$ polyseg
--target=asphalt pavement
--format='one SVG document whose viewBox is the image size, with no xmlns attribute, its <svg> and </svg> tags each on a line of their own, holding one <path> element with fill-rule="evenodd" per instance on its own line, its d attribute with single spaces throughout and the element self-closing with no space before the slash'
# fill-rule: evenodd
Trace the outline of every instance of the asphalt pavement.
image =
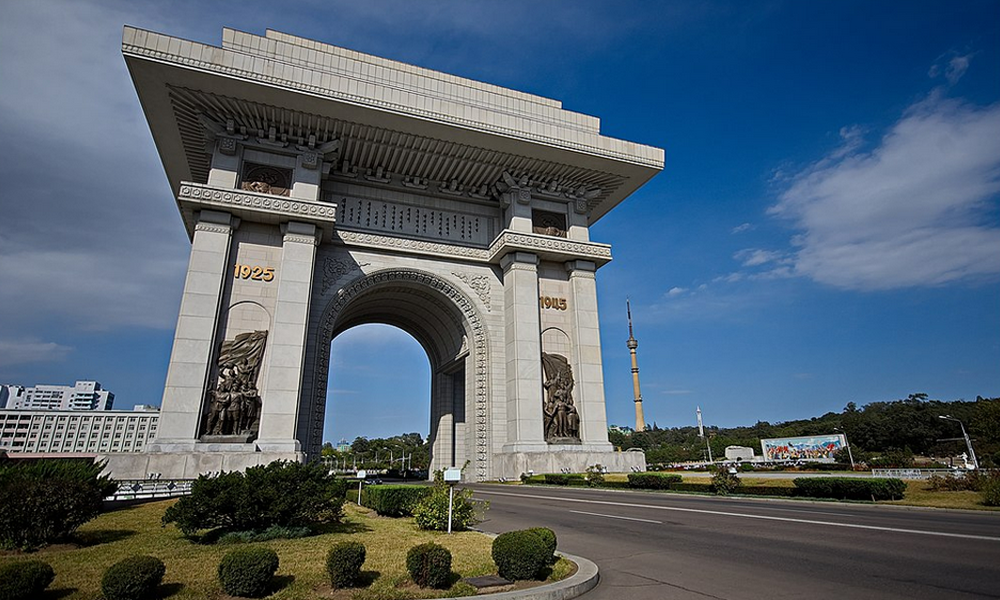
<svg viewBox="0 0 1000 600">
<path fill-rule="evenodd" d="M 548 526 L 557 533 L 560 550 L 592 559 L 600 567 L 601 583 L 583 600 L 624 599 L 846 599 L 933 599 L 1000 598 L 1000 513 L 922 509 L 892 506 L 762 499 L 742 499 L 644 492 L 592 490 L 539 486 L 473 485 L 477 498 L 491 501 L 480 529 L 496 533 L 534 526 Z"/>
</svg>

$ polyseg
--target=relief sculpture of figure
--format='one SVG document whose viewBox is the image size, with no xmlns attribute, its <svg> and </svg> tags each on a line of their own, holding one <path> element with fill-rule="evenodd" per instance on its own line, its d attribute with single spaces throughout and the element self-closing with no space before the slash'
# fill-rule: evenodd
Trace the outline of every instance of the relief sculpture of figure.
<svg viewBox="0 0 1000 600">
<path fill-rule="evenodd" d="M 223 342 L 219 355 L 217 382 L 207 393 L 209 409 L 201 434 L 213 436 L 227 436 L 236 435 L 252 439 L 259 430 L 259 422 L 261 401 L 256 384 L 266 343 L 267 331 L 255 331 L 237 335 L 233 340 Z"/>
<path fill-rule="evenodd" d="M 542 363 L 545 380 L 543 384 L 546 395 L 543 406 L 544 430 L 546 441 L 551 442 L 579 441 L 579 415 L 574 404 L 572 393 L 574 381 L 571 367 L 565 357 L 557 354 L 550 354 L 542 352 Z"/>
</svg>

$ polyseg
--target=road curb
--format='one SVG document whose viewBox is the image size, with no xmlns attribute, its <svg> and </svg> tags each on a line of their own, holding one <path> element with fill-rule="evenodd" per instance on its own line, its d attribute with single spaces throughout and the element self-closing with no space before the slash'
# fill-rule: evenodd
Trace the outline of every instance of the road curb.
<svg viewBox="0 0 1000 600">
<path fill-rule="evenodd" d="M 597 565 L 588 559 L 559 552 L 560 556 L 574 562 L 577 566 L 577 572 L 563 580 L 529 589 L 495 593 L 475 596 L 476 599 L 503 600 L 566 600 L 578 597 L 594 588 L 599 581 L 599 571 Z"/>
</svg>

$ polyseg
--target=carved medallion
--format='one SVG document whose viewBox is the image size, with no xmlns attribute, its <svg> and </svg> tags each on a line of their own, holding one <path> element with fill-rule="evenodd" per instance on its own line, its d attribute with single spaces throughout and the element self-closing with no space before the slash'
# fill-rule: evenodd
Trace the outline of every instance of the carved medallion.
<svg viewBox="0 0 1000 600">
<path fill-rule="evenodd" d="M 453 272 L 452 274 L 461 280 L 474 290 L 480 299 L 486 307 L 487 311 L 491 313 L 490 298 L 490 294 L 491 286 L 489 277 L 485 275 L 473 275 L 457 273 Z"/>
<path fill-rule="evenodd" d="M 349 273 L 356 271 L 360 271 L 361 267 L 367 266 L 371 263 L 359 263 L 349 259 L 327 257 L 324 262 L 323 269 L 322 293 L 326 293 L 336 282 Z"/>
<path fill-rule="evenodd" d="M 292 182 L 292 170 L 280 168 L 248 162 L 244 162 L 241 189 L 248 191 L 288 197 L 290 193 Z"/>
<path fill-rule="evenodd" d="M 532 229 L 533 233 L 558 237 L 567 237 L 566 224 L 566 215 L 553 212 L 540 210 L 532 210 Z"/>
</svg>

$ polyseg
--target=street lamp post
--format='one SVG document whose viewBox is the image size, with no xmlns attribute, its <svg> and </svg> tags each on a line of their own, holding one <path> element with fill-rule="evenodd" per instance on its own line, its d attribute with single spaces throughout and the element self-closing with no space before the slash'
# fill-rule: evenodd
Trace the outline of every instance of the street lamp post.
<svg viewBox="0 0 1000 600">
<path fill-rule="evenodd" d="M 852 473 L 855 469 L 855 463 L 852 452 L 850 444 L 845 431 L 844 431 L 839 428 L 834 428 L 834 430 L 839 432 L 843 435 L 846 449 L 848 450 L 850 463 L 852 468 Z"/>
<path fill-rule="evenodd" d="M 939 415 L 939 418 L 959 423 L 972 463 L 974 469 L 978 470 L 979 468 L 978 462 L 973 448 L 971 440 L 964 427 L 964 425 L 960 420 L 949 415 Z"/>
</svg>

